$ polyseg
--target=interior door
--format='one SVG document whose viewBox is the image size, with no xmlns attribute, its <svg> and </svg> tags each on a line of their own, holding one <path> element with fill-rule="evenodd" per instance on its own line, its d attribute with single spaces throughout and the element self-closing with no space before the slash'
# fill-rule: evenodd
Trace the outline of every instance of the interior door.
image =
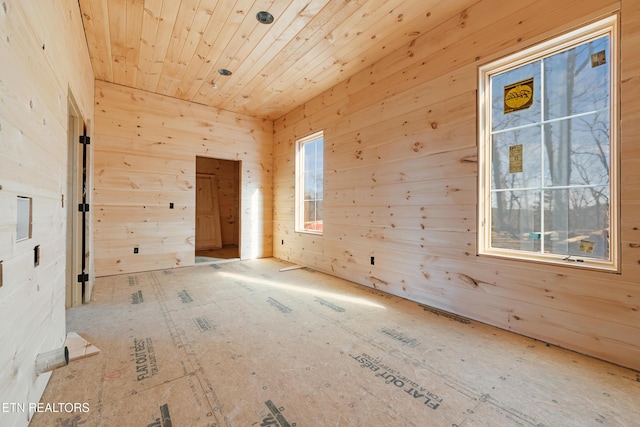
<svg viewBox="0 0 640 427">
<path fill-rule="evenodd" d="M 218 249 L 222 247 L 222 239 L 217 180 L 215 175 L 201 174 L 197 174 L 196 179 L 196 233 L 195 246 L 196 250 Z"/>
</svg>

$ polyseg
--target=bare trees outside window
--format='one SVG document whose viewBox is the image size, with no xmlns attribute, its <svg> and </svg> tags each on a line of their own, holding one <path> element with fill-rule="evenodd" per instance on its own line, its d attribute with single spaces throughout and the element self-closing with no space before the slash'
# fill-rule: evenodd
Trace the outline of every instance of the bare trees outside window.
<svg viewBox="0 0 640 427">
<path fill-rule="evenodd" d="M 617 231 L 616 206 L 617 179 L 615 83 L 615 18 L 611 18 L 481 68 L 480 93 L 480 195 L 479 252 L 502 256 L 585 265 L 615 270 L 615 251 Z"/>
</svg>

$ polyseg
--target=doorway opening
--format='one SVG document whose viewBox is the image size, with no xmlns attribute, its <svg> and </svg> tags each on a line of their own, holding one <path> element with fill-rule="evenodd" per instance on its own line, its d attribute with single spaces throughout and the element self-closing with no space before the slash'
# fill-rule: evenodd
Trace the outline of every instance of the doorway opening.
<svg viewBox="0 0 640 427">
<path fill-rule="evenodd" d="M 196 161 L 196 216 L 195 239 L 195 263 L 217 262 L 229 260 L 240 259 L 240 214 L 241 184 L 240 179 L 241 165 L 240 161 L 203 157 L 197 156 Z"/>
</svg>

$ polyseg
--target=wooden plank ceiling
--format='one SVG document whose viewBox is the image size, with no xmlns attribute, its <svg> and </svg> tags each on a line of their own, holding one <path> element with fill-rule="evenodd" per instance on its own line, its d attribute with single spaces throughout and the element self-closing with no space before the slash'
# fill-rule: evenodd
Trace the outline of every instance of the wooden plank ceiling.
<svg viewBox="0 0 640 427">
<path fill-rule="evenodd" d="M 92 63 L 96 79 L 119 84 L 257 117 L 276 119 L 375 62 L 457 14 L 464 14 L 464 9 L 478 0 L 161 0 L 79 0 Z M 269 11 L 276 19 L 269 25 L 261 23 L 255 18 L 259 11 Z M 232 76 L 221 76 L 218 69 L 230 69 Z"/>
</svg>

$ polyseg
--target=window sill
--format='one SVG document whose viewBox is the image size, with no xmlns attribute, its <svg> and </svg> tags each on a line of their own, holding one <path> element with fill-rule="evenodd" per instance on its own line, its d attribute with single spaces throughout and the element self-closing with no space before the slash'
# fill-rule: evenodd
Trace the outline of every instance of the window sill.
<svg viewBox="0 0 640 427">
<path fill-rule="evenodd" d="M 555 266 L 559 266 L 608 273 L 619 274 L 620 270 L 615 261 L 602 261 L 586 257 L 581 257 L 573 255 L 569 257 L 560 255 L 541 255 L 516 253 L 508 250 L 486 250 L 478 253 L 482 257 L 495 258 L 516 261 L 520 261 Z"/>
<path fill-rule="evenodd" d="M 324 235 L 322 231 L 308 230 L 295 230 L 296 233 L 304 234 L 308 234 L 313 235 L 320 236 Z"/>
</svg>

